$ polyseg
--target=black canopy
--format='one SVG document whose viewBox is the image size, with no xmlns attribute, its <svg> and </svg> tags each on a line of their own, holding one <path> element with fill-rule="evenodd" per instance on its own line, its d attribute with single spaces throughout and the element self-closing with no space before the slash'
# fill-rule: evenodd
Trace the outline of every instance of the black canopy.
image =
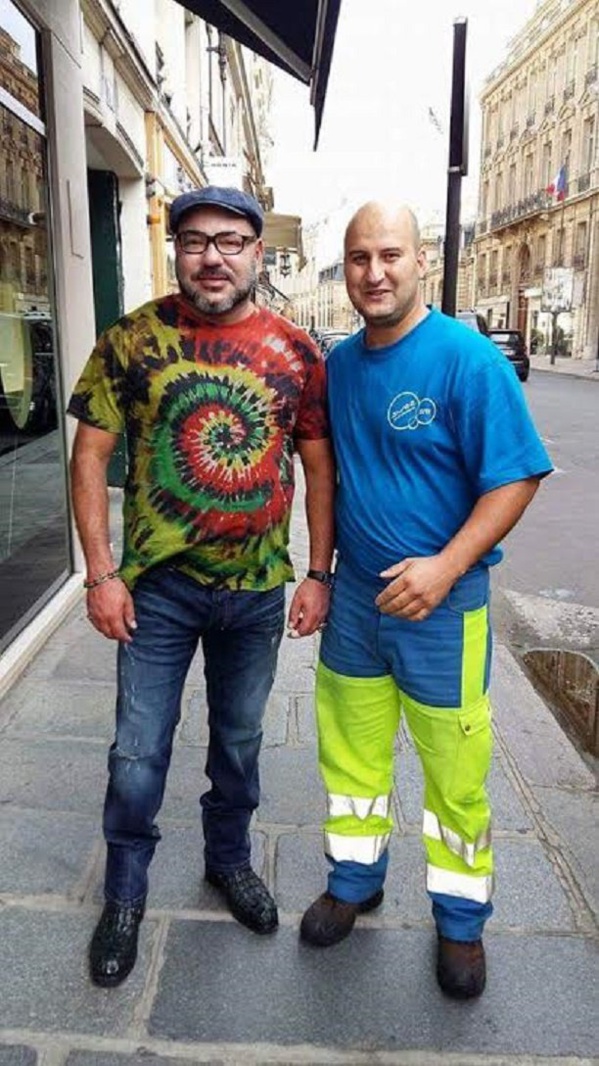
<svg viewBox="0 0 599 1066">
<path fill-rule="evenodd" d="M 312 103 L 315 109 L 315 148 L 318 140 L 327 87 L 334 41 L 341 0 L 246 0 L 178 0 L 186 8 L 231 37 L 310 86 Z"/>
</svg>

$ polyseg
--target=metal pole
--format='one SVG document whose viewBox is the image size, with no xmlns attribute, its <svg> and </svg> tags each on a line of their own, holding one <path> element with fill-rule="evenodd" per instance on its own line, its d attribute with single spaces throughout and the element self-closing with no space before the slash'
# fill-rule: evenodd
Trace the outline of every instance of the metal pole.
<svg viewBox="0 0 599 1066">
<path fill-rule="evenodd" d="M 465 71 L 467 20 L 462 18 L 454 21 L 454 35 L 450 135 L 446 215 L 442 304 L 442 312 L 455 317 L 460 237 L 460 217 L 461 177 L 467 174 L 468 154 L 467 107 L 465 85 Z"/>
</svg>

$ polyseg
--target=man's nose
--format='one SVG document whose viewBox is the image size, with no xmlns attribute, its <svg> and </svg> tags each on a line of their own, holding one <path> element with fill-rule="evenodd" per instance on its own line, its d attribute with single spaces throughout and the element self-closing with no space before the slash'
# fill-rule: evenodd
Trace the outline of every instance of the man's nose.
<svg viewBox="0 0 599 1066">
<path fill-rule="evenodd" d="M 382 262 L 380 259 L 373 257 L 369 262 L 366 277 L 369 282 L 376 284 L 383 280 L 384 276 L 384 267 Z"/>
<path fill-rule="evenodd" d="M 208 266 L 222 263 L 223 258 L 221 254 L 218 250 L 213 240 L 212 242 L 208 244 L 202 256 L 203 265 L 208 265 Z"/>
</svg>

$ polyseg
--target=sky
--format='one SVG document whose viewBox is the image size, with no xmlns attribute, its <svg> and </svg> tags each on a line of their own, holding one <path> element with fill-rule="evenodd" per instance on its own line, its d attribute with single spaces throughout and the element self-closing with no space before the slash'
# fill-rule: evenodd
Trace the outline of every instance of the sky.
<svg viewBox="0 0 599 1066">
<path fill-rule="evenodd" d="M 456 18 L 467 17 L 466 74 L 469 91 L 469 176 L 462 181 L 462 218 L 475 217 L 480 146 L 480 108 L 478 97 L 487 76 L 506 56 L 508 42 L 534 12 L 539 0 L 463 0 L 455 7 L 445 0 L 342 0 L 318 150 L 313 153 L 314 115 L 306 86 L 277 70 L 274 74 L 272 129 L 273 142 L 266 168 L 268 184 L 273 185 L 276 211 L 301 215 L 305 224 L 318 221 L 330 237 L 325 254 L 335 255 L 345 224 L 357 206 L 369 199 L 392 199 L 412 205 L 422 224 L 445 221 L 445 208 L 453 46 L 453 24 Z M 429 119 L 429 107 L 434 112 L 442 132 Z"/>
</svg>

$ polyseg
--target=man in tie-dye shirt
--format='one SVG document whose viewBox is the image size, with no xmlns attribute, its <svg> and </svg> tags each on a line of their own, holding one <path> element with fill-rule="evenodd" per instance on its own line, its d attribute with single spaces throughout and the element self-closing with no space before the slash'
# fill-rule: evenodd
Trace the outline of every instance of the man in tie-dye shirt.
<svg viewBox="0 0 599 1066">
<path fill-rule="evenodd" d="M 298 452 L 306 476 L 306 506 L 310 539 L 309 571 L 293 595 L 288 622 L 292 635 L 308 635 L 323 625 L 328 609 L 333 538 L 334 469 L 328 437 L 323 359 L 302 330 L 250 300 L 262 254 L 262 210 L 252 196 L 234 189 L 210 187 L 183 194 L 172 203 L 170 216 L 180 293 L 152 301 L 122 318 L 100 337 L 70 399 L 69 412 L 79 420 L 72 460 L 73 507 L 85 557 L 88 616 L 98 631 L 119 642 L 116 734 L 110 753 L 104 824 L 107 852 L 104 909 L 90 946 L 91 980 L 104 987 L 121 984 L 135 964 L 138 934 L 148 890 L 148 868 L 160 835 L 155 820 L 161 805 L 185 680 L 199 640 L 204 654 L 210 737 L 206 765 L 210 786 L 201 799 L 205 845 L 205 878 L 222 893 L 236 919 L 260 934 L 275 930 L 278 919 L 275 901 L 250 865 L 249 823 L 259 800 L 258 762 L 264 710 L 273 680 L 284 623 L 284 584 L 294 576 L 288 549 L 290 514 L 294 488 L 294 451 Z M 109 539 L 106 471 L 116 440 L 125 431 L 129 463 L 124 495 L 124 549 L 119 567 L 114 564 Z"/>
</svg>

